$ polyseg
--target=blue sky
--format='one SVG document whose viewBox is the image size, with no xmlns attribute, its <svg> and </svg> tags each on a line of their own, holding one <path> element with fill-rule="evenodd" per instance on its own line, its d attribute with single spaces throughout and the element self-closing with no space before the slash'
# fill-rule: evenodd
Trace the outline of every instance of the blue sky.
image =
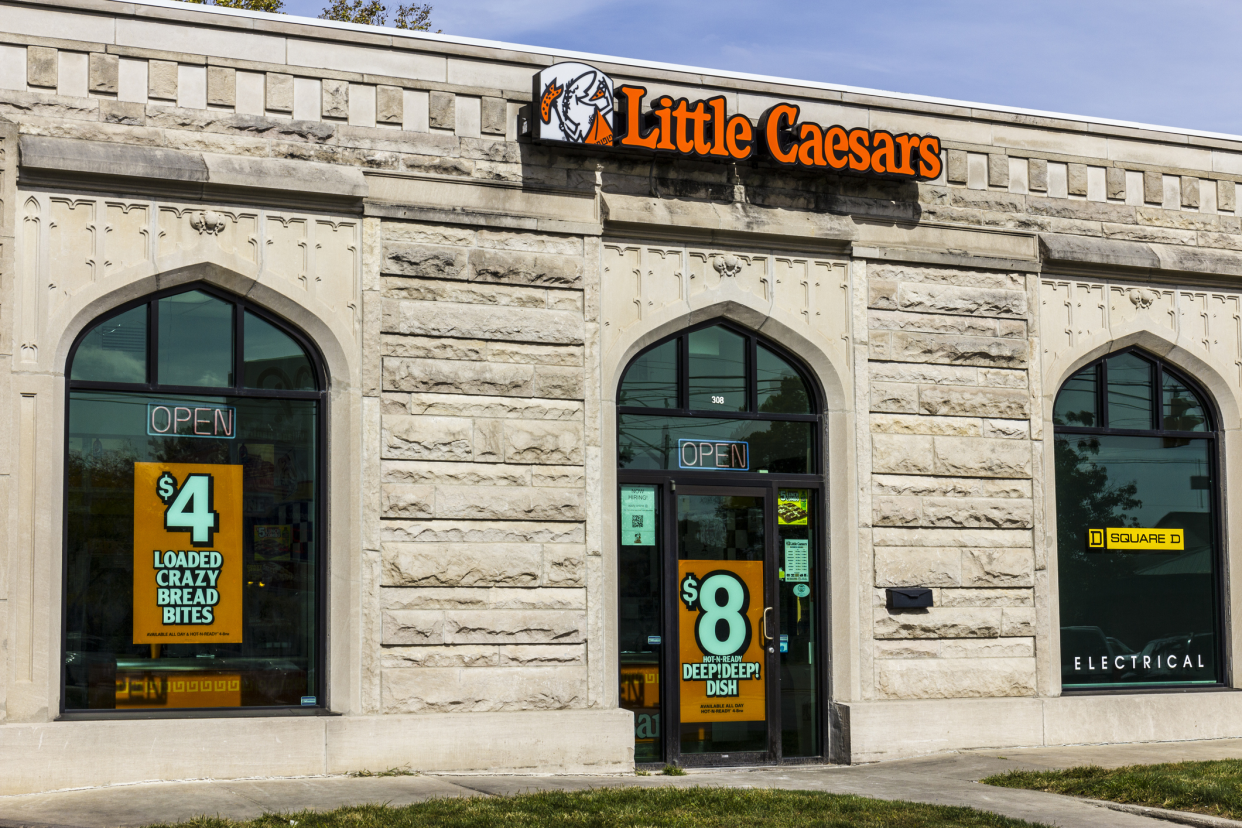
<svg viewBox="0 0 1242 828">
<path fill-rule="evenodd" d="M 433 26 L 448 34 L 911 93 L 1236 134 L 1242 134 L 1242 9 L 1238 0 L 946 0 L 869 2 L 833 0 L 717 0 L 711 3 L 670 0 L 433 0 Z M 288 12 L 315 17 L 328 0 L 285 0 Z"/>
</svg>

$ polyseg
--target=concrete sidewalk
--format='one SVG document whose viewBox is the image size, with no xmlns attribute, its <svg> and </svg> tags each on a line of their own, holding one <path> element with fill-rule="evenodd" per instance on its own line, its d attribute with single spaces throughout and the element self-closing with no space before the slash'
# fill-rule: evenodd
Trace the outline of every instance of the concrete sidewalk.
<svg viewBox="0 0 1242 828">
<path fill-rule="evenodd" d="M 1169 826 L 1169 822 L 1146 815 L 1115 810 L 1104 804 L 1038 792 L 989 787 L 976 782 L 989 774 L 1015 769 L 1051 769 L 1087 764 L 1103 766 L 1242 757 L 1242 740 L 1207 741 L 1109 746 L 983 750 L 851 767 L 818 765 L 769 768 L 692 771 L 686 777 L 421 775 L 380 778 L 329 777 L 227 781 L 161 782 L 0 798 L 0 828 L 23 826 L 72 826 L 76 828 L 116 828 L 179 821 L 203 814 L 242 819 L 273 812 L 336 808 L 343 805 L 376 802 L 402 805 L 434 798 L 508 794 L 552 790 L 575 790 L 613 786 L 683 786 L 766 787 L 856 794 L 871 797 L 973 807 L 1061 828 L 1135 828 L 1142 826 Z M 1191 825 L 1238 826 L 1240 822 L 1164 812 Z"/>
</svg>

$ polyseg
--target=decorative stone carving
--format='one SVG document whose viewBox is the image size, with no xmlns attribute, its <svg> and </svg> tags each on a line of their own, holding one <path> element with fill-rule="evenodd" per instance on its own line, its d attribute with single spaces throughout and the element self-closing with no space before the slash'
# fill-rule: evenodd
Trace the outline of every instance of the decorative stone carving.
<svg viewBox="0 0 1242 828">
<path fill-rule="evenodd" d="M 1189 340 L 1217 359 L 1222 366 L 1234 366 L 1238 382 L 1242 382 L 1242 292 L 1230 290 L 1135 286 L 1131 284 L 1071 279 L 1045 279 L 1041 285 L 1041 348 L 1046 367 L 1061 354 L 1104 332 L 1111 333 L 1140 322 L 1170 341 Z"/>
<path fill-rule="evenodd" d="M 35 363 L 48 349 L 39 347 L 45 323 L 69 304 L 76 295 L 96 284 L 124 280 L 166 257 L 175 256 L 179 262 L 233 256 L 240 271 L 299 289 L 333 310 L 356 335 L 358 331 L 358 298 L 360 271 L 361 220 L 261 209 L 204 209 L 200 206 L 137 199 L 52 196 L 39 193 L 23 193 L 17 254 L 19 295 L 15 337 L 22 362 Z"/>
<path fill-rule="evenodd" d="M 713 262 L 713 266 L 717 273 L 724 277 L 735 277 L 742 271 L 743 263 L 738 257 L 731 255 L 724 255 L 715 257 Z"/>
<path fill-rule="evenodd" d="M 1150 308 L 1159 295 L 1154 291 L 1144 288 L 1130 288 L 1127 293 L 1129 300 L 1137 308 L 1143 310 Z"/>
<path fill-rule="evenodd" d="M 215 211 L 209 210 L 190 214 L 190 225 L 201 234 L 209 234 L 216 235 L 223 231 L 226 225 L 226 218 Z"/>
</svg>

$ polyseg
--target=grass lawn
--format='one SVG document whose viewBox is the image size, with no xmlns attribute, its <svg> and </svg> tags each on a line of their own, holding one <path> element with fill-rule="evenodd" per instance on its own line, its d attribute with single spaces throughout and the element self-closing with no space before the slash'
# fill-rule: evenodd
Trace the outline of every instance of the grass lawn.
<svg viewBox="0 0 1242 828">
<path fill-rule="evenodd" d="M 804 791 L 783 791 L 763 789 L 692 788 L 612 788 L 570 793 L 551 792 L 505 797 L 435 800 L 408 806 L 363 805 L 322 812 L 270 814 L 248 822 L 205 817 L 178 824 L 183 828 L 446 828 L 535 827 L 564 828 L 797 828 L 1007 828 L 1032 828 L 1035 824 L 967 808 L 937 806 Z"/>
<path fill-rule="evenodd" d="M 1029 789 L 1206 814 L 1235 819 L 1242 818 L 1242 760 L 1207 761 L 1128 766 L 1112 769 L 1090 766 L 1043 772 L 1015 771 L 986 778 L 981 782 L 997 786 Z"/>
</svg>

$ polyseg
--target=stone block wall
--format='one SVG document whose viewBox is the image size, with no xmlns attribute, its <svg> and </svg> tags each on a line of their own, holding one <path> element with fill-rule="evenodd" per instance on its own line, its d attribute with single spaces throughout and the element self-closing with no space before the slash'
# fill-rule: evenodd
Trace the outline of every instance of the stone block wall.
<svg viewBox="0 0 1242 828">
<path fill-rule="evenodd" d="M 866 264 L 870 453 L 870 526 L 864 529 L 863 548 L 872 548 L 872 694 L 879 698 L 931 698 L 1035 695 L 1036 689 L 1036 621 L 1032 418 L 1034 405 L 1029 375 L 1032 274 L 872 262 Z M 934 607 L 924 610 L 886 610 L 885 587 L 932 587 Z"/>
<path fill-rule="evenodd" d="M 383 712 L 434 712 L 580 708 L 588 706 L 587 625 L 585 371 L 583 239 L 578 237 L 384 222 L 378 315 L 370 344 L 381 359 L 378 490 L 381 522 L 377 587 L 363 599 L 377 602 L 379 640 L 372 642 L 380 676 L 379 705 Z"/>
</svg>

